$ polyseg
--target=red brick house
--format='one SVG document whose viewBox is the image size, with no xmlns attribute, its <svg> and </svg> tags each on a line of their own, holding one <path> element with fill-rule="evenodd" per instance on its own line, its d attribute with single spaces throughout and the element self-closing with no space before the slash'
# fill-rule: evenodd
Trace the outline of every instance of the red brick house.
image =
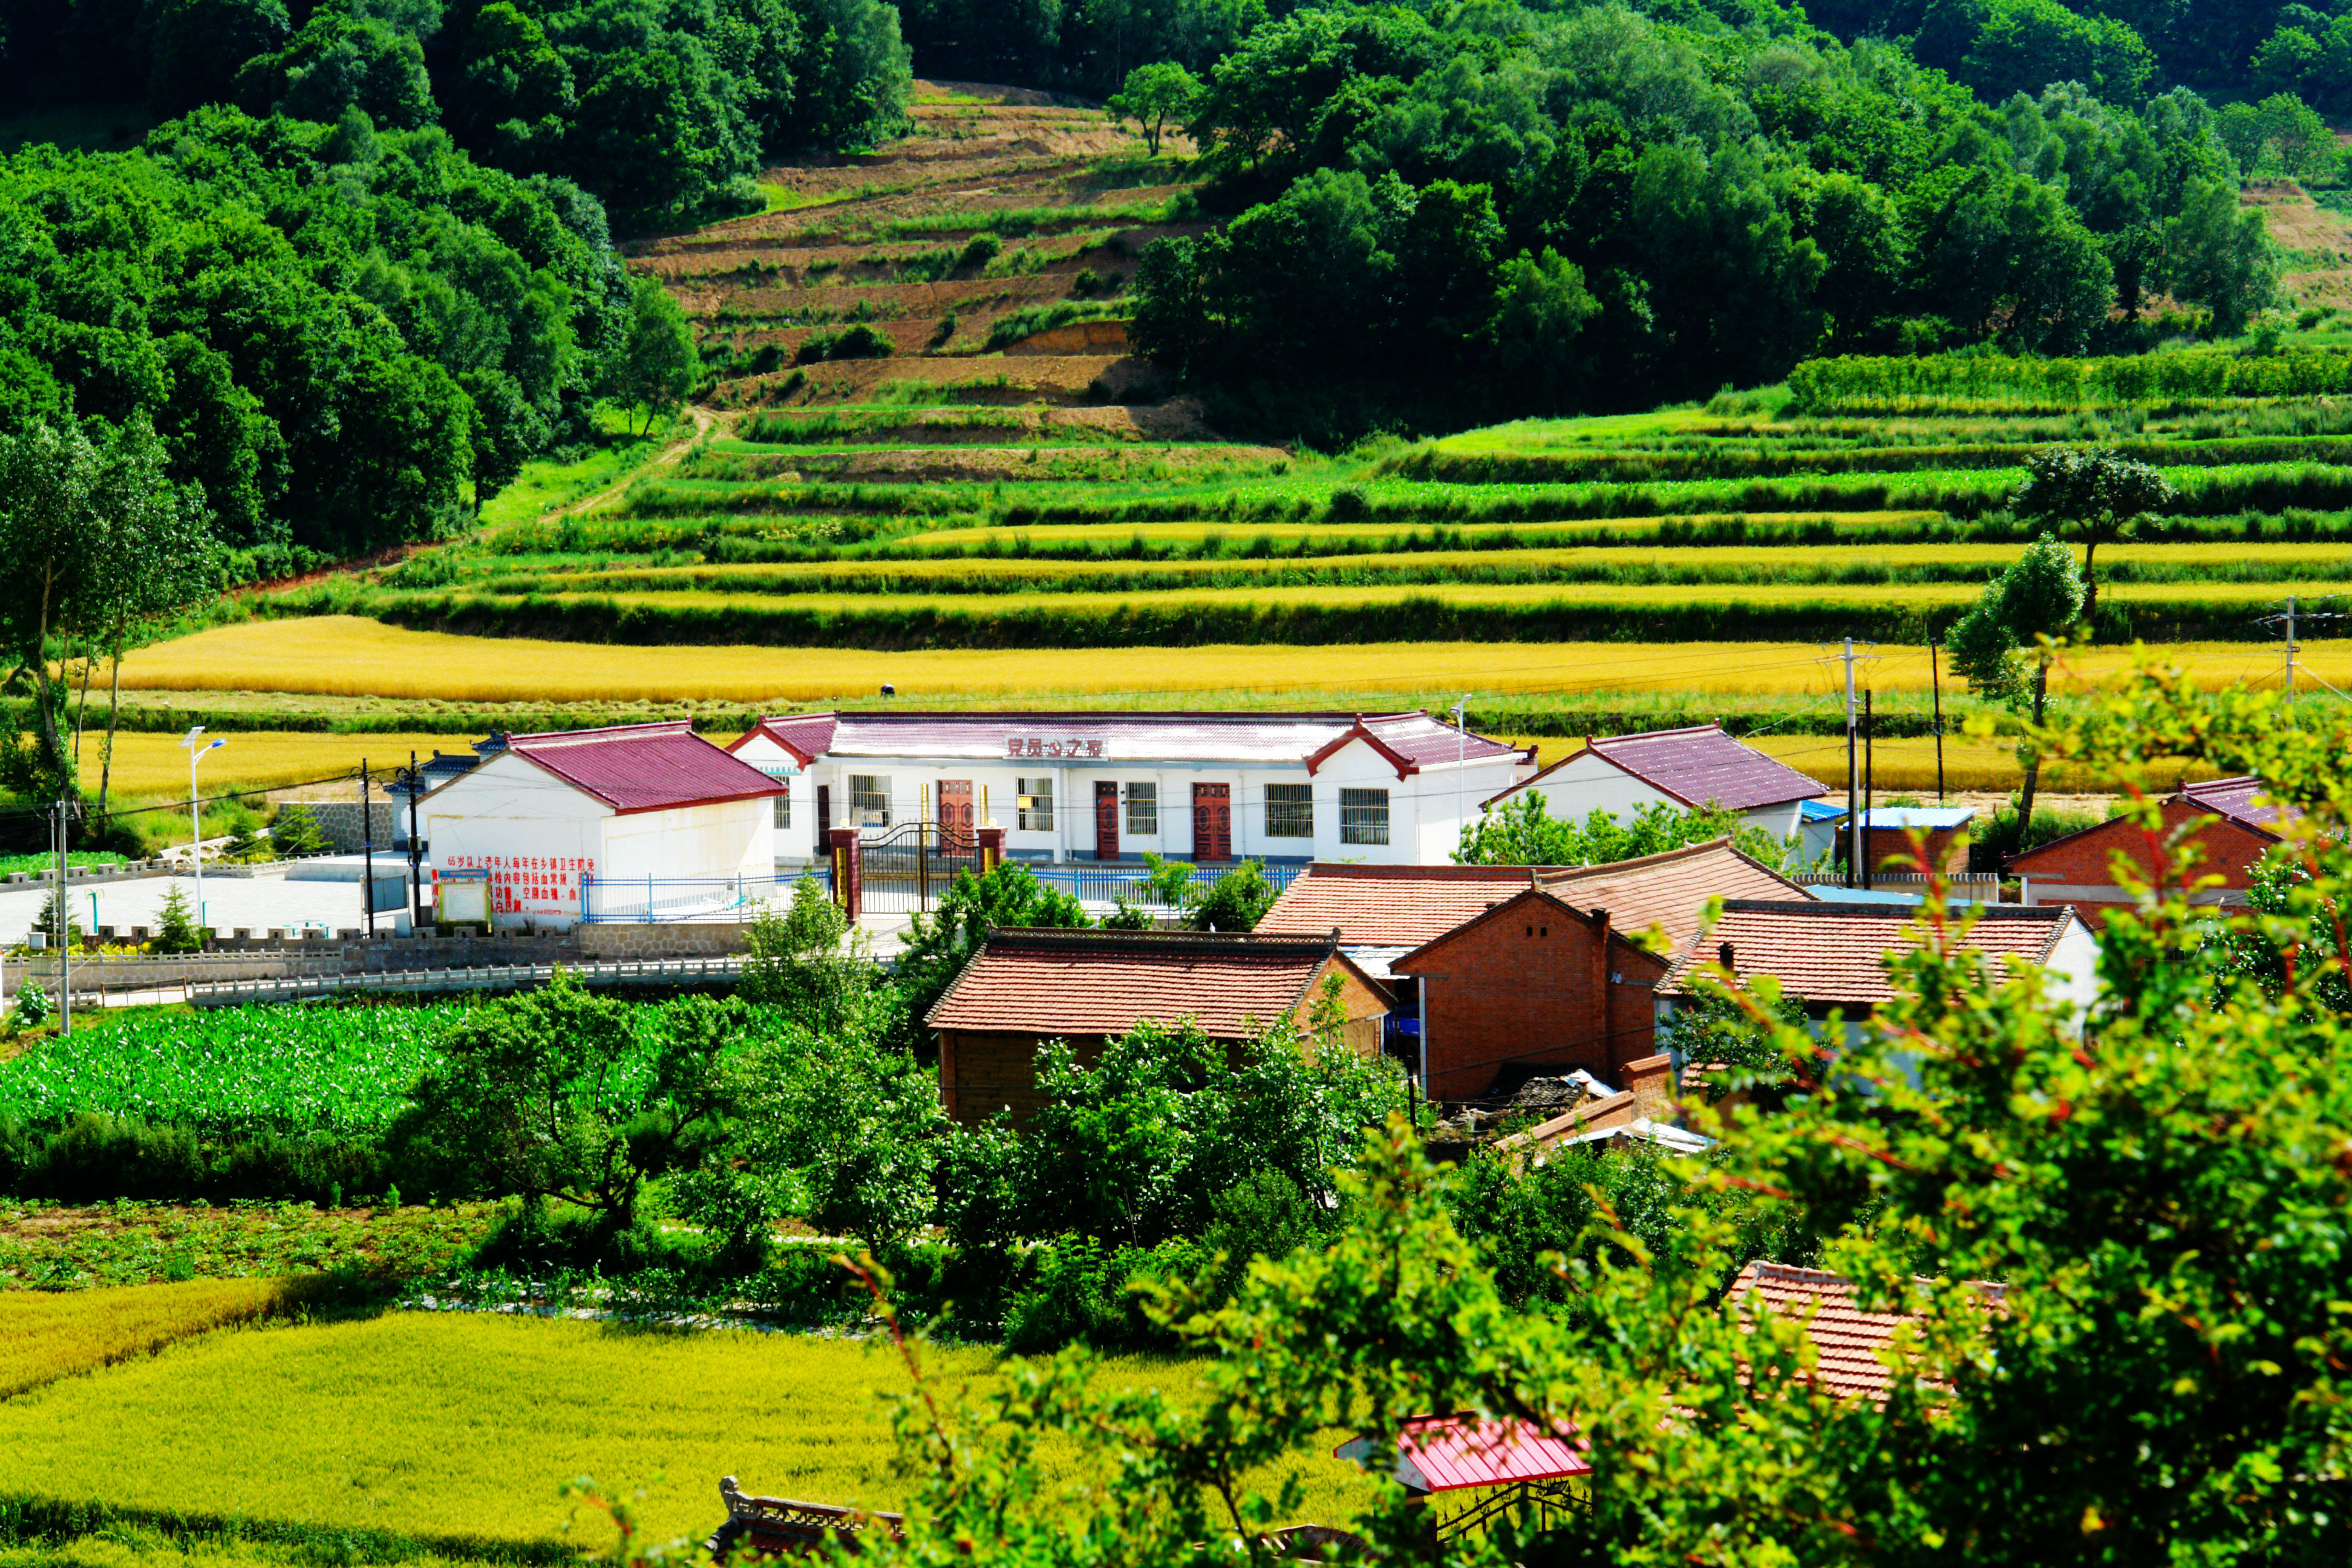
<svg viewBox="0 0 2352 1568">
<path fill-rule="evenodd" d="M 1349 1045 L 1367 1058 L 1379 1054 L 1390 995 L 1341 951 L 1336 939 L 1208 933 L 1003 928 L 992 932 L 924 1020 L 939 1037 L 941 1100 L 949 1116 L 970 1125 L 1005 1109 L 1023 1121 L 1044 1102 L 1036 1088 L 1035 1058 L 1039 1047 L 1057 1039 L 1076 1047 L 1083 1061 L 1097 1058 L 1104 1043 L 1148 1022 L 1192 1025 L 1211 1038 L 1241 1045 L 1286 1016 L 1304 1028 L 1327 977 L 1339 977 Z"/>
<path fill-rule="evenodd" d="M 1419 988 L 1421 1072 L 1429 1099 L 1439 1100 L 1474 1099 L 1492 1087 L 1506 1068 L 1587 1070 L 1613 1083 L 1624 1064 L 1654 1056 L 1654 987 L 1669 972 L 1669 960 L 1623 934 L 1606 908 L 1580 909 L 1546 889 L 1529 888 L 1389 963 L 1396 982 L 1412 981 Z"/>
<path fill-rule="evenodd" d="M 2203 857 L 2195 876 L 2221 878 L 2222 885 L 2197 895 L 2197 901 L 2243 907 L 2254 864 L 2281 839 L 2280 829 L 2298 815 L 2293 808 L 2265 801 L 2260 778 L 2243 776 L 2188 784 L 2162 804 L 2164 837 L 2184 833 Z M 2065 904 L 2097 926 L 2115 907 L 2130 903 L 2132 896 L 2115 881 L 2113 860 L 2119 853 L 2147 879 L 2154 880 L 2156 861 L 2146 833 L 2133 822 L 2116 818 L 2008 858 L 2008 869 L 2029 881 L 2029 895 L 2036 904 Z"/>
<path fill-rule="evenodd" d="M 1654 927 L 1669 950 L 1696 936 L 1708 899 L 1808 900 L 1810 893 L 1734 848 L 1727 838 L 1630 860 L 1583 868 L 1388 867 L 1316 863 L 1291 882 L 1255 929 L 1259 934 L 1305 935 L 1336 931 L 1343 949 L 1372 977 L 1390 981 L 1397 1012 L 1391 1045 L 1435 1099 L 1475 1099 L 1509 1072 L 1581 1066 L 1610 1083 L 1622 1083 L 1623 1064 L 1650 1055 L 1648 984 L 1664 971 L 1636 940 Z M 1495 924 L 1457 944 L 1448 942 L 1531 892 L 1541 892 L 1559 913 Z M 1612 956 L 1608 967 L 1644 994 L 1635 1008 L 1616 981 L 1598 989 L 1593 977 L 1602 953 L 1622 947 L 1639 956 Z M 1608 913 L 1609 943 L 1592 937 L 1596 910 Z"/>
</svg>

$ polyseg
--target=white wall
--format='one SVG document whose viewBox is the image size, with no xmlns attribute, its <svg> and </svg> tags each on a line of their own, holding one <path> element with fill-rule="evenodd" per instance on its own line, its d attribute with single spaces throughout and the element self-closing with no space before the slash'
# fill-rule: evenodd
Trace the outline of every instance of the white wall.
<svg viewBox="0 0 2352 1568">
<path fill-rule="evenodd" d="M 798 864 L 823 852 L 815 838 L 816 808 L 814 779 L 801 768 L 796 757 L 761 731 L 755 731 L 734 755 L 788 788 L 790 798 L 790 826 L 772 829 L 775 804 L 770 801 L 768 807 L 774 842 L 774 858 L 777 864 Z"/>
<path fill-rule="evenodd" d="M 1451 763 L 1399 778 L 1394 765 L 1360 740 L 1333 754 L 1310 776 L 1302 763 L 1264 766 L 1053 760 L 1022 763 L 826 757 L 795 783 L 795 840 L 804 817 L 813 833 L 815 787 L 827 788 L 835 826 L 848 824 L 849 776 L 868 773 L 887 779 L 892 825 L 936 816 L 938 784 L 944 779 L 971 782 L 976 820 L 1005 828 L 1008 854 L 1055 859 L 1092 859 L 1097 851 L 1094 786 L 1102 780 L 1120 784 L 1119 854 L 1131 858 L 1148 851 L 1183 860 L 1195 858 L 1192 806 L 1194 784 L 1223 784 L 1228 787 L 1234 853 L 1237 858 L 1359 860 L 1375 864 L 1444 863 L 1459 841 L 1456 800 L 1475 819 L 1479 802 L 1508 785 L 1524 767 L 1510 756 L 1468 764 L 1457 793 Z M 1386 789 L 1390 799 L 1389 842 L 1383 846 L 1341 842 L 1341 789 Z M 1313 837 L 1268 837 L 1266 828 L 1266 785 L 1305 784 L 1312 789 Z M 1054 816 L 1052 828 L 1023 828 L 1017 805 L 1022 778 L 1053 780 Z M 1158 833 L 1139 836 L 1128 830 L 1129 787 L 1139 782 L 1157 786 Z M 736 755 L 764 771 L 782 765 L 790 756 L 763 739 L 747 743 Z"/>
<path fill-rule="evenodd" d="M 1538 793 L 1545 798 L 1547 811 L 1552 817 L 1580 823 L 1597 809 L 1627 822 L 1643 807 L 1660 805 L 1680 811 L 1681 803 L 1592 752 L 1586 752 L 1566 763 L 1522 793 Z"/>
<path fill-rule="evenodd" d="M 772 877 L 775 859 L 772 802 L 764 798 L 612 816 L 604 826 L 605 880 Z"/>
<path fill-rule="evenodd" d="M 611 809 L 511 752 L 501 752 L 424 799 L 419 808 L 436 876 L 447 870 L 488 869 L 490 879 L 494 925 L 570 925 L 578 918 L 583 874 L 606 875 L 603 826 Z"/>
</svg>

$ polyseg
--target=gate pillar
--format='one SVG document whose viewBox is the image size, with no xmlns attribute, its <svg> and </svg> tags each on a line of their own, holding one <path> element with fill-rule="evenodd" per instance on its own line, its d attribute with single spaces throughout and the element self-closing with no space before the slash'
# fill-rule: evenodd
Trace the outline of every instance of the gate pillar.
<svg viewBox="0 0 2352 1568">
<path fill-rule="evenodd" d="M 854 923 L 862 912 L 862 860 L 859 830 L 853 826 L 829 829 L 829 839 L 835 901 L 841 906 L 847 919 Z"/>
<path fill-rule="evenodd" d="M 976 830 L 980 875 L 984 876 L 995 869 L 1003 860 L 1005 831 L 1002 826 L 982 826 Z"/>
</svg>

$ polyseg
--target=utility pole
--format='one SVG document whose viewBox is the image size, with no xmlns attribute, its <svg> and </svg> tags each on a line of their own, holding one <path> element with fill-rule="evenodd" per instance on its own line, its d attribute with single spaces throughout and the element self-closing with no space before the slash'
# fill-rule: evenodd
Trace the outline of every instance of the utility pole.
<svg viewBox="0 0 2352 1568">
<path fill-rule="evenodd" d="M 1931 687 L 1934 696 L 1934 727 L 1936 744 L 1938 805 L 1948 805 L 1944 755 L 1944 729 L 1940 703 L 1940 685 L 1937 639 L 1931 636 L 1929 642 L 1931 667 Z"/>
<path fill-rule="evenodd" d="M 1874 868 L 1868 852 L 1868 822 L 1872 810 L 1871 803 L 1874 795 L 1874 715 L 1873 711 L 1873 692 L 1866 689 L 1864 693 L 1864 784 L 1863 795 L 1864 826 L 1863 837 L 1865 853 L 1862 869 L 1862 885 L 1866 890 L 1873 886 Z"/>
<path fill-rule="evenodd" d="M 2286 600 L 2285 636 L 2286 660 L 2284 676 L 2286 701 L 2291 715 L 2295 696 L 2296 628 L 2296 597 L 2291 595 Z"/>
<path fill-rule="evenodd" d="M 412 926 L 420 927 L 425 920 L 421 893 L 421 847 L 418 833 L 418 805 L 422 788 L 416 753 L 413 749 L 406 782 L 409 813 L 409 848 Z"/>
<path fill-rule="evenodd" d="M 361 774 L 362 791 L 363 857 L 363 906 L 367 935 L 372 939 L 375 933 L 375 919 L 373 867 L 373 821 L 371 779 L 367 761 L 363 757 Z"/>
<path fill-rule="evenodd" d="M 1457 720 L 1457 745 L 1456 803 L 1457 844 L 1467 830 L 1464 797 L 1464 773 L 1466 768 L 1466 704 L 1470 697 L 1465 694 L 1454 708 Z"/>
<path fill-rule="evenodd" d="M 1843 638 L 1845 728 L 1848 755 L 1848 859 L 1845 884 L 1849 889 L 1854 885 L 1855 868 L 1862 856 L 1862 833 L 1856 798 L 1858 784 L 1858 762 L 1856 752 L 1857 723 L 1854 679 L 1855 655 L 1852 637 Z"/>
<path fill-rule="evenodd" d="M 70 977 L 69 973 L 70 923 L 67 892 L 69 834 L 68 801 L 61 797 L 55 805 L 55 823 L 57 881 L 54 900 L 56 935 L 58 945 L 59 1013 L 61 1036 L 70 1036 L 71 1028 Z"/>
</svg>

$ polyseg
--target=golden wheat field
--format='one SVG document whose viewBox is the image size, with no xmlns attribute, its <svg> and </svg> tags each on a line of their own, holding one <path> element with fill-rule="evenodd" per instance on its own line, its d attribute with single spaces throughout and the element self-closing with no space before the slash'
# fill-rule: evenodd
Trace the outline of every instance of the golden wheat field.
<svg viewBox="0 0 2352 1568">
<path fill-rule="evenodd" d="M 197 1280 L 68 1292 L 0 1291 L 0 1400 L 65 1377 L 155 1352 L 168 1343 L 221 1327 L 266 1318 L 311 1294 L 301 1282 L 265 1279 Z"/>
<path fill-rule="evenodd" d="M 436 744 L 446 750 L 459 742 L 447 734 L 403 732 L 358 734 L 276 731 L 237 731 L 217 736 L 226 743 L 204 756 L 196 781 L 205 795 L 280 787 L 355 773 L 364 760 L 379 774 L 407 764 L 412 750 L 428 756 Z M 184 799 L 189 786 L 187 757 L 179 734 L 136 732 L 117 736 L 110 786 L 119 797 Z M 94 788 L 98 779 L 102 737 L 85 737 L 82 754 L 83 780 Z"/>
<path fill-rule="evenodd" d="M 883 1509 L 905 1502 L 916 1483 L 896 1468 L 885 1399 L 912 1386 L 895 1354 L 852 1341 L 787 1334 L 678 1331 L 576 1321 L 396 1312 L 369 1320 L 219 1334 L 169 1348 L 154 1358 L 0 1403 L 0 1492 L 291 1522 L 509 1542 L 554 1539 L 571 1508 L 558 1494 L 564 1482 L 585 1474 L 625 1500 L 636 1488 L 648 1543 L 706 1533 L 719 1521 L 719 1478 L 736 1475 L 746 1490 Z M 1369 1493 L 1360 1471 L 1328 1457 L 1328 1447 L 1298 1459 L 1307 1518 L 1342 1522 Z M 1136 1357 L 1107 1359 L 1096 1376 L 1110 1387 L 1156 1387 L 1180 1405 L 1200 1398 L 1195 1368 L 1181 1361 Z M 952 1405 L 963 1389 L 979 1395 L 998 1382 L 999 1362 L 985 1349 L 929 1347 L 923 1353 L 938 1397 Z M 1067 1443 L 1048 1443 L 1041 1457 L 1054 1484 L 1087 1481 Z M 610 1531 L 583 1529 L 587 1548 L 610 1542 Z"/>
<path fill-rule="evenodd" d="M 2020 785 L 2021 773 L 2013 745 L 2005 742 L 1948 734 L 1944 741 L 1943 784 L 1949 793 L 2012 791 Z M 1938 780 L 1935 740 L 1916 737 L 1877 742 L 1873 749 L 1873 785 L 1879 795 L 1895 792 L 1935 795 Z M 1845 743 L 1842 735 L 1804 734 L 1752 736 L 1749 742 L 1820 782 L 1834 796 L 1845 786 Z M 2042 788 L 2053 793 L 2112 791 L 2119 786 L 2111 774 L 2054 762 L 2042 768 Z M 1549 765 L 1584 745 L 1582 738 L 1509 737 L 1515 744 L 1536 746 L 1538 764 Z M 2156 769 L 2146 782 L 2154 787 L 2177 787 L 2182 769 Z M 2214 770 L 2191 768 L 2187 777 L 2212 776 Z"/>
<path fill-rule="evenodd" d="M 1831 689 L 1826 648 L 1804 643 L 1396 643 L 1308 647 L 1221 646 L 1065 650 L 874 650 L 754 647 L 634 646 L 470 637 L 404 629 L 356 616 L 243 622 L 136 651 L 124 660 L 124 686 L 145 690 L 261 691 L 473 702 L 675 700 L 800 703 L 872 697 L 888 681 L 904 701 L 1074 701 L 1112 694 L 1165 694 L 1173 700 L 1228 698 L 1238 706 L 1302 700 L 1336 703 L 1352 694 L 1402 699 L 1466 689 L 1493 695 L 1679 691 L 1724 696 L 1814 695 Z M 2215 687 L 2276 676 L 2277 651 L 2238 642 L 2165 645 L 2160 656 Z M 1864 679 L 1880 691 L 1927 691 L 1931 681 L 1926 647 L 1878 645 Z M 255 736 L 247 753 L 309 740 L 308 756 L 404 755 L 416 736 Z M 2103 647 L 2067 654 L 2059 688 L 2108 679 L 2131 667 L 2132 649 Z M 2352 688 L 2352 638 L 2305 644 L 2302 661 L 2317 678 Z M 118 754 L 144 766 L 151 748 L 185 762 L 173 736 L 138 736 Z M 226 749 L 206 761 L 207 777 L 229 756 Z"/>
</svg>

